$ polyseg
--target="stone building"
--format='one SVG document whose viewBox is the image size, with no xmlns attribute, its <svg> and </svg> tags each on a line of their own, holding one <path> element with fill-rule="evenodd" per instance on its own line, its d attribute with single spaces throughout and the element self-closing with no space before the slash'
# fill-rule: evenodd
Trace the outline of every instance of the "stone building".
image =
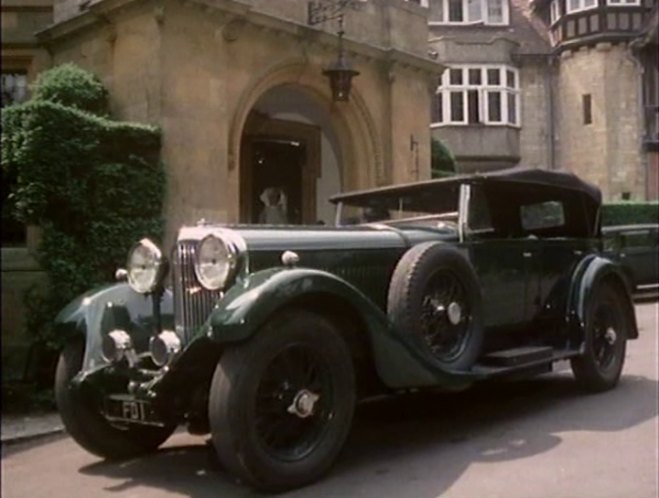
<svg viewBox="0 0 659 498">
<path fill-rule="evenodd" d="M 431 126 L 435 137 L 443 141 L 453 153 L 462 172 L 485 171 L 524 164 L 529 167 L 556 168 L 551 137 L 554 125 L 551 105 L 553 100 L 551 47 L 541 25 L 526 8 L 526 2 L 518 0 L 426 0 L 429 10 L 430 44 L 438 59 L 449 68 L 439 80 L 433 107 Z"/>
<path fill-rule="evenodd" d="M 657 198 L 657 82 L 657 0 L 535 0 L 533 7 L 546 24 L 556 58 L 558 97 L 555 105 L 556 117 L 558 165 L 591 180 L 600 186 L 606 199 L 615 200 Z"/>
<path fill-rule="evenodd" d="M 600 186 L 607 201 L 658 199 L 658 167 L 657 163 L 659 82 L 657 68 L 657 1 L 650 0 L 420 0 L 429 10 L 430 44 L 438 59 L 448 67 L 439 81 L 432 111 L 432 135 L 442 140 L 455 154 L 460 172 L 482 171 L 516 165 L 570 170 Z"/>
<path fill-rule="evenodd" d="M 295 223 L 333 222 L 333 213 L 327 198 L 339 191 L 420 179 L 429 177 L 430 111 L 431 83 L 442 68 L 427 55 L 427 9 L 402 0 L 382 0 L 354 3 L 344 12 L 345 52 L 359 74 L 353 81 L 349 102 L 334 102 L 324 70 L 337 56 L 336 22 L 308 25 L 308 3 L 297 0 L 96 0 L 89 2 L 66 0 L 55 3 L 54 25 L 39 35 L 51 54 L 53 65 L 70 60 L 98 74 L 109 89 L 114 115 L 122 119 L 158 124 L 163 132 L 162 156 L 169 175 L 165 214 L 170 238 L 177 226 L 203 218 L 223 222 L 257 222 L 263 206 L 265 188 L 275 187 L 284 193 L 288 221 Z"/>
</svg>

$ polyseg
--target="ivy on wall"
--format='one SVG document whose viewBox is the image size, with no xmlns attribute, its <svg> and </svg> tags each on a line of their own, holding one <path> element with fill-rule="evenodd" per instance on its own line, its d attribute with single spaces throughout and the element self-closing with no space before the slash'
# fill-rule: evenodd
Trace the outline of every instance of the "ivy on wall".
<svg viewBox="0 0 659 498">
<path fill-rule="evenodd" d="M 66 303 L 79 294 L 95 286 L 111 281 L 117 267 L 124 266 L 127 253 L 132 244 L 144 236 L 161 239 L 163 228 L 161 214 L 165 183 L 164 171 L 159 159 L 160 131 L 155 127 L 110 120 L 108 116 L 107 93 L 97 77 L 71 64 L 66 64 L 42 73 L 35 85 L 32 100 L 2 110 L 2 169 L 17 179 L 9 201 L 19 221 L 41 227 L 41 241 L 35 256 L 48 278 L 47 288 L 27 296 L 27 328 L 39 343 L 53 350 L 60 344 L 52 331 L 52 319 Z"/>
</svg>

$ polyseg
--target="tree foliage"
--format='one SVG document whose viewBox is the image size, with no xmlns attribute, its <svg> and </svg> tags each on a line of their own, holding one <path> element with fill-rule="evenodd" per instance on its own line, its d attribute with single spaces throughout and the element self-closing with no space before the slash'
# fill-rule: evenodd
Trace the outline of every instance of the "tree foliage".
<svg viewBox="0 0 659 498">
<path fill-rule="evenodd" d="M 455 174 L 455 170 L 456 166 L 454 157 L 450 151 L 443 142 L 435 138 L 432 138 L 431 143 L 431 178 L 441 178 Z"/>
</svg>

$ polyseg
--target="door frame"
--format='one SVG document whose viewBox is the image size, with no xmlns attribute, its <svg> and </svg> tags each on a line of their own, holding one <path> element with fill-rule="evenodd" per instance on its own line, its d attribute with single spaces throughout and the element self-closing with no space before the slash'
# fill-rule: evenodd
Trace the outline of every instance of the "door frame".
<svg viewBox="0 0 659 498">
<path fill-rule="evenodd" d="M 252 218 L 253 174 L 253 149 L 252 144 L 257 141 L 280 141 L 285 140 L 299 142 L 305 144 L 306 160 L 301 172 L 302 200 L 302 224 L 312 224 L 316 222 L 316 184 L 321 172 L 321 129 L 317 126 L 293 121 L 271 118 L 266 114 L 256 111 L 252 111 L 247 119 L 241 143 L 240 186 L 240 222 L 249 223 Z"/>
</svg>

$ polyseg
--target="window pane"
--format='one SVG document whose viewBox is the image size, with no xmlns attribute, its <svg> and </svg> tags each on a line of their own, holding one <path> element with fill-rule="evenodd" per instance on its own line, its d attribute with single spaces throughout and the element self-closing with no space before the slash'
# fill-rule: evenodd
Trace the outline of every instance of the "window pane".
<svg viewBox="0 0 659 498">
<path fill-rule="evenodd" d="M 531 230 L 563 226 L 565 223 L 565 217 L 562 203 L 555 201 L 549 201 L 544 203 L 521 206 L 521 213 L 522 228 L 525 230 Z"/>
<path fill-rule="evenodd" d="M 597 1 L 598 0 L 584 0 L 584 7 L 591 7 L 595 5 L 596 5 Z"/>
<path fill-rule="evenodd" d="M 488 92 L 488 117 L 489 121 L 494 122 L 502 122 L 502 117 L 501 107 L 502 101 L 501 96 L 501 92 L 494 92 L 490 91 L 492 92 Z"/>
<path fill-rule="evenodd" d="M 515 75 L 514 71 L 510 70 L 506 70 L 506 83 L 507 87 L 512 88 L 516 88 L 515 79 Z"/>
<path fill-rule="evenodd" d="M 508 123 L 515 125 L 517 125 L 517 96 L 513 93 L 508 93 L 507 100 L 508 98 Z"/>
<path fill-rule="evenodd" d="M 580 5 L 580 0 L 568 0 L 568 11 L 574 11 L 579 9 Z"/>
<path fill-rule="evenodd" d="M 463 71 L 460 67 L 460 69 L 450 69 L 449 76 L 449 80 L 451 85 L 461 85 L 463 82 Z"/>
<path fill-rule="evenodd" d="M 503 14 L 503 0 L 487 0 L 488 10 L 488 23 L 504 23 Z"/>
<path fill-rule="evenodd" d="M 479 90 L 470 90 L 467 92 L 468 118 L 468 123 L 473 124 L 481 122 L 480 117 L 480 113 Z"/>
<path fill-rule="evenodd" d="M 460 22 L 464 21 L 462 0 L 448 0 L 449 4 L 449 22 Z"/>
<path fill-rule="evenodd" d="M 488 69 L 487 72 L 487 83 L 490 85 L 496 85 L 496 86 L 500 85 L 500 70 L 499 68 L 496 68 L 492 69 Z"/>
<path fill-rule="evenodd" d="M 437 92 L 433 100 L 433 104 L 431 110 L 431 123 L 440 123 L 443 121 L 442 104 L 442 92 Z"/>
<path fill-rule="evenodd" d="M 470 85 L 481 85 L 482 81 L 482 72 L 480 68 L 475 68 L 477 69 L 469 69 L 468 72 L 468 77 L 469 81 L 468 81 Z"/>
<path fill-rule="evenodd" d="M 464 105 L 463 92 L 450 92 L 450 104 L 451 108 L 450 110 L 451 122 L 464 122 Z"/>
<path fill-rule="evenodd" d="M 468 0 L 468 22 L 474 22 L 481 21 L 483 17 L 481 9 L 482 3 L 481 5 L 481 0 Z"/>
<path fill-rule="evenodd" d="M 592 124 L 592 105 L 591 94 L 582 94 L 582 100 L 583 122 L 585 124 Z"/>
<path fill-rule="evenodd" d="M 444 7 L 444 0 L 440 0 L 438 1 L 434 1 L 429 4 L 430 11 L 429 22 L 445 22 L 443 5 Z"/>
<path fill-rule="evenodd" d="M 27 77 L 25 73 L 16 72 L 12 73 L 2 73 L 1 78 L 1 93 L 2 97 L 1 104 L 4 107 L 9 105 L 24 102 L 27 98 Z"/>
</svg>

